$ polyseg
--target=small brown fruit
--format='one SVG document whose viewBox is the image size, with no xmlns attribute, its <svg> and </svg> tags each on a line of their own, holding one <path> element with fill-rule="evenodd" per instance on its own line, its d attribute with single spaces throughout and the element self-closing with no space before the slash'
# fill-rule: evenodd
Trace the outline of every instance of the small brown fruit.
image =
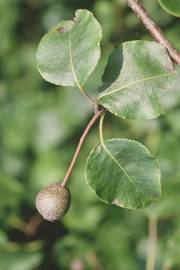
<svg viewBox="0 0 180 270">
<path fill-rule="evenodd" d="M 67 187 L 63 186 L 59 183 L 54 183 L 56 184 L 52 184 L 47 187 L 46 187 L 39 192 L 36 198 L 36 207 L 39 212 L 43 217 L 45 219 L 52 222 L 57 220 L 61 218 L 68 210 L 70 205 L 71 199 L 70 193 Z"/>
</svg>

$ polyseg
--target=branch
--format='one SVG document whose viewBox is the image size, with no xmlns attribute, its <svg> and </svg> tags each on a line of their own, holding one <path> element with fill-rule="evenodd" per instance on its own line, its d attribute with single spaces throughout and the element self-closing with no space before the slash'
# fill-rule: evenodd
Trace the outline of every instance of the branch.
<svg viewBox="0 0 180 270">
<path fill-rule="evenodd" d="M 72 159 L 65 176 L 61 184 L 63 186 L 65 186 L 70 176 L 74 166 L 79 154 L 84 141 L 88 133 L 91 128 L 95 123 L 99 117 L 100 117 L 104 110 L 105 109 L 101 108 L 95 112 L 94 116 L 93 116 L 84 130 L 84 131 L 80 139 L 77 147 Z"/>
<path fill-rule="evenodd" d="M 136 0 L 127 0 L 129 6 L 137 16 L 147 29 L 155 40 L 167 49 L 170 56 L 174 61 L 175 63 L 180 64 L 180 53 L 178 52 L 177 51 L 170 41 L 166 38 L 163 32 L 159 27 L 152 19 L 142 5 Z"/>
<path fill-rule="evenodd" d="M 147 257 L 146 266 L 146 270 L 154 270 L 155 268 L 155 259 L 156 251 L 157 233 L 157 218 L 153 216 L 150 216 L 149 219 L 149 229 L 148 244 Z"/>
</svg>

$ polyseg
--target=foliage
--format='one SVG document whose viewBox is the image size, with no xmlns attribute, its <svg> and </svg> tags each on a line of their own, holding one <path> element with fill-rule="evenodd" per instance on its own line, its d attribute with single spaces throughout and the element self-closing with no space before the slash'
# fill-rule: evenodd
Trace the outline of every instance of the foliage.
<svg viewBox="0 0 180 270">
<path fill-rule="evenodd" d="M 180 2 L 177 0 L 159 0 L 159 2 L 163 9 L 169 13 L 175 16 L 180 17 Z"/>
<path fill-rule="evenodd" d="M 104 84 L 102 87 L 103 91 L 99 96 L 100 105 L 101 104 L 114 114 L 120 117 L 130 119 L 149 119 L 157 117 L 164 112 L 159 100 L 159 93 L 167 88 L 170 89 L 170 84 L 175 78 L 175 71 L 173 71 L 173 66 L 165 49 L 155 42 L 143 41 L 132 41 L 130 42 L 125 42 L 113 51 L 108 64 L 103 78 Z"/>
<path fill-rule="evenodd" d="M 43 38 L 39 45 L 37 53 L 37 58 L 38 68 L 43 77 L 48 81 L 55 84 L 59 85 L 70 86 L 74 86 L 81 87 L 86 81 L 94 69 L 99 59 L 100 55 L 100 45 L 99 43 L 101 39 L 101 27 L 90 12 L 86 10 L 77 10 L 75 14 L 75 18 L 71 21 L 63 21 L 55 27 L 46 35 Z"/>
<path fill-rule="evenodd" d="M 179 250 L 179 200 L 180 176 L 179 163 L 180 159 L 179 150 L 179 128 L 178 121 L 180 113 L 180 106 L 179 83 L 177 78 L 171 91 L 160 92 L 161 102 L 169 113 L 157 119 L 148 120 L 124 120 L 108 115 L 104 126 L 107 138 L 118 137 L 138 140 L 149 148 L 153 155 L 159 156 L 162 174 L 162 199 L 156 204 L 145 210 L 134 211 L 120 208 L 113 205 L 105 205 L 96 199 L 95 195 L 90 192 L 84 181 L 83 169 L 89 152 L 97 142 L 98 135 L 96 129 L 92 130 L 78 161 L 70 182 L 73 203 L 68 214 L 63 220 L 52 225 L 47 222 L 42 223 L 34 234 L 29 223 L 33 219 L 36 224 L 36 212 L 34 205 L 36 192 L 47 185 L 63 178 L 66 168 L 73 153 L 80 134 L 90 116 L 90 107 L 75 89 L 49 85 L 41 78 L 35 68 L 35 55 L 37 44 L 41 36 L 61 21 L 72 18 L 77 8 L 85 8 L 92 11 L 102 26 L 103 37 L 102 41 L 103 55 L 92 75 L 84 86 L 93 94 L 97 94 L 96 89 L 102 85 L 101 79 L 108 57 L 112 53 L 113 44 L 120 44 L 127 40 L 141 39 L 145 40 L 150 39 L 145 30 L 127 7 L 125 1 L 121 0 L 82 1 L 78 0 L 74 1 L 39 0 L 19 1 L 5 0 L 0 2 L 0 26 L 2 37 L 0 47 L 1 69 L 0 90 L 1 116 L 0 121 L 1 141 L 0 183 L 1 195 L 0 220 L 1 224 L 0 241 L 0 269 L 7 270 L 21 269 L 25 270 L 74 269 L 79 265 L 83 269 L 103 269 L 108 270 L 145 269 L 145 263 L 147 240 L 147 221 L 150 214 L 157 214 L 159 221 L 159 231 L 157 269 L 162 269 L 162 264 L 175 270 L 180 269 Z M 179 21 L 163 11 L 156 1 L 143 0 L 144 4 L 148 10 L 163 28 L 176 47 L 180 49 L 179 32 Z"/>
<path fill-rule="evenodd" d="M 86 169 L 87 181 L 89 185 L 96 193 L 99 198 L 106 202 L 115 204 L 115 205 L 131 209 L 136 209 L 148 206 L 151 203 L 157 200 L 160 196 L 161 191 L 160 182 L 160 170 L 157 162 L 143 145 L 135 141 L 123 139 L 111 139 L 98 144 L 92 151 L 87 162 Z"/>
<path fill-rule="evenodd" d="M 103 78 L 104 85 L 101 88 L 102 92 L 98 96 L 99 103 L 96 103 L 96 108 L 100 105 L 116 115 L 123 118 L 134 119 L 152 118 L 156 117 L 163 112 L 159 100 L 159 92 L 168 88 L 168 90 L 178 75 L 165 49 L 160 45 L 154 42 L 144 41 L 139 40 L 124 43 L 114 50 L 107 65 Z M 125 208 L 136 209 L 148 206 L 159 198 L 161 193 L 160 182 L 160 172 L 157 164 L 143 146 L 133 141 L 116 139 L 105 142 L 103 138 L 102 119 L 100 122 L 100 146 L 96 147 L 90 155 L 87 164 L 85 174 L 90 187 L 94 190 L 97 196 L 105 202 L 112 203 Z M 43 78 L 49 82 L 63 86 L 76 86 L 89 100 L 89 96 L 83 88 L 84 83 L 98 62 L 100 53 L 101 27 L 91 13 L 87 10 L 80 10 L 76 11 L 73 21 L 63 21 L 46 34 L 40 42 L 36 55 L 38 68 Z M 62 185 L 66 184 L 67 180 L 65 175 Z M 48 205 L 42 199 L 43 206 Z M 58 211 L 57 209 L 52 210 L 52 213 Z M 137 167 L 140 166 L 141 170 Z"/>
</svg>

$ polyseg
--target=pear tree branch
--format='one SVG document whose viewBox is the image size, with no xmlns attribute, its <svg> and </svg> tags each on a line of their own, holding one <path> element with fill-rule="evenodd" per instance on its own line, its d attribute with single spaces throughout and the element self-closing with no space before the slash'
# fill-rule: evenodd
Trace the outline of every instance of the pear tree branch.
<svg viewBox="0 0 180 270">
<path fill-rule="evenodd" d="M 152 19 L 143 6 L 139 2 L 138 0 L 127 0 L 129 6 L 139 19 L 144 25 L 147 29 L 153 38 L 159 43 L 166 48 L 170 56 L 175 63 L 180 64 L 180 54 L 173 45 L 166 37 L 163 32 L 160 28 Z"/>
</svg>

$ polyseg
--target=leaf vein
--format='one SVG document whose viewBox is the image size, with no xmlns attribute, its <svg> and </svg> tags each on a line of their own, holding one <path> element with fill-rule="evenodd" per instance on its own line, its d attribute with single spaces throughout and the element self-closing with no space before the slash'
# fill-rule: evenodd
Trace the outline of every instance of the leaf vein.
<svg viewBox="0 0 180 270">
<path fill-rule="evenodd" d="M 135 85 L 139 83 L 143 83 L 142 82 L 151 80 L 155 79 L 169 76 L 175 73 L 175 71 L 172 71 L 174 72 L 162 74 L 158 75 L 145 78 L 144 78 L 140 80 L 138 80 L 134 82 L 129 83 L 117 89 L 115 89 L 107 93 L 101 94 L 100 93 L 99 99 L 103 98 L 102 97 L 110 95 L 115 93 L 125 88 L 127 88 L 131 86 Z"/>
<path fill-rule="evenodd" d="M 102 143 L 101 141 L 102 146 L 107 153 L 110 157 L 116 164 L 126 176 L 133 185 L 144 195 L 144 193 L 139 187 L 133 180 L 132 178 L 126 171 L 122 166 L 116 159 L 108 149 L 103 141 Z"/>
<path fill-rule="evenodd" d="M 72 37 L 71 32 L 70 30 L 69 39 L 69 47 L 70 61 L 71 66 L 74 79 L 75 82 L 77 86 L 81 91 L 82 89 L 82 88 L 77 77 L 74 66 L 73 62 L 72 53 Z"/>
</svg>

